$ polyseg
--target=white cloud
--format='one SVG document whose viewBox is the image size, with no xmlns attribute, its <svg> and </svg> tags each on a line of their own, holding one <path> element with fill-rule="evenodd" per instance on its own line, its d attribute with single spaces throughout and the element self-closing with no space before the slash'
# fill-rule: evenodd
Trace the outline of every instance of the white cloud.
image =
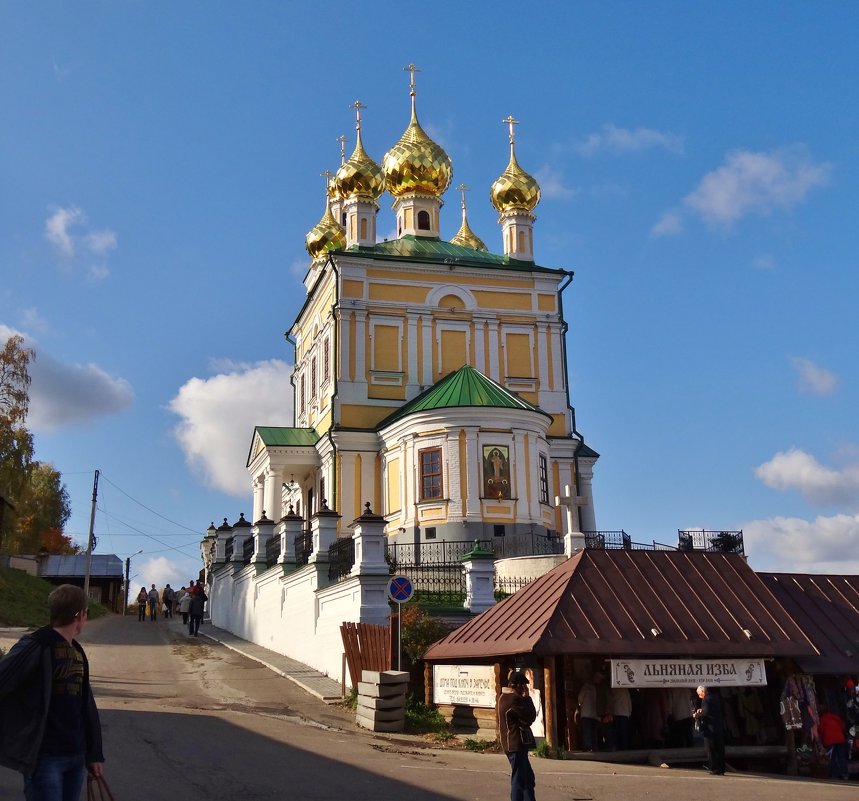
<svg viewBox="0 0 859 801">
<path fill-rule="evenodd" d="M 30 307 L 23 310 L 21 314 L 21 320 L 25 328 L 41 334 L 47 333 L 50 327 L 46 320 L 39 314 L 37 308 Z"/>
<path fill-rule="evenodd" d="M 683 231 L 683 219 L 681 214 L 677 211 L 666 211 L 651 229 L 651 236 L 658 237 L 675 235 Z"/>
<path fill-rule="evenodd" d="M 577 151 L 586 156 L 592 156 L 601 151 L 607 151 L 617 153 L 624 153 L 635 152 L 653 148 L 660 148 L 673 153 L 682 154 L 684 149 L 683 138 L 677 135 L 640 127 L 633 130 L 621 128 L 611 123 L 606 123 L 600 132 L 589 134 L 577 147 Z"/>
<path fill-rule="evenodd" d="M 742 524 L 745 549 L 755 570 L 774 572 L 795 572 L 849 574 L 859 573 L 859 551 L 855 548 L 859 537 L 859 515 L 840 514 L 829 517 L 818 517 L 813 521 L 796 518 L 777 517 L 764 520 L 756 520 Z"/>
<path fill-rule="evenodd" d="M 800 203 L 812 189 L 827 184 L 831 168 L 828 163 L 813 163 L 804 148 L 796 146 L 769 152 L 735 151 L 727 155 L 722 165 L 704 176 L 696 189 L 684 198 L 684 204 L 688 211 L 699 216 L 708 224 L 729 227 L 743 217 L 750 214 L 765 216 L 777 209 L 788 209 Z"/>
<path fill-rule="evenodd" d="M 564 185 L 563 176 L 549 165 L 545 165 L 536 173 L 535 177 L 539 183 L 542 194 L 548 198 L 565 200 L 572 199 L 577 193 L 576 189 Z"/>
<path fill-rule="evenodd" d="M 120 413 L 133 404 L 133 389 L 125 379 L 111 376 L 95 364 L 64 363 L 41 349 L 35 339 L 28 334 L 0 324 L 0 343 L 4 343 L 10 336 L 17 335 L 24 337 L 24 346 L 35 350 L 36 356 L 29 366 L 29 372 L 31 377 L 29 413 L 26 424 L 35 431 L 52 431 L 89 422 L 103 416 Z"/>
<path fill-rule="evenodd" d="M 96 230 L 88 226 L 85 213 L 78 207 L 73 206 L 66 208 L 56 208 L 46 221 L 44 227 L 45 237 L 65 263 L 80 260 L 99 259 L 98 263 L 88 268 L 88 276 L 95 280 L 102 280 L 110 273 L 104 261 L 108 254 L 117 248 L 117 234 L 109 229 Z"/>
<path fill-rule="evenodd" d="M 144 585 L 148 591 L 151 584 L 155 585 L 160 592 L 168 582 L 174 590 L 189 584 L 189 579 L 197 580 L 200 568 L 199 560 L 178 557 L 170 558 L 160 556 L 147 559 L 145 553 L 132 561 L 132 570 L 135 575 L 129 581 L 130 588 L 128 600 L 133 601 L 140 587 Z"/>
<path fill-rule="evenodd" d="M 62 363 L 37 347 L 37 357 L 30 366 L 31 379 L 29 425 L 36 431 L 50 431 L 91 422 L 100 417 L 119 413 L 132 406 L 134 395 L 131 385 L 124 378 L 112 376 L 95 364 Z"/>
<path fill-rule="evenodd" d="M 206 379 L 190 378 L 169 403 L 169 409 L 181 419 L 174 431 L 188 464 L 209 486 L 238 497 L 247 496 L 250 490 L 250 480 L 245 466 L 253 429 L 255 425 L 291 426 L 293 420 L 291 366 L 280 360 L 274 359 L 242 367 Z"/>
<path fill-rule="evenodd" d="M 45 222 L 45 235 L 47 239 L 63 257 L 73 258 L 75 254 L 75 244 L 69 230 L 72 226 L 80 223 L 84 218 L 81 210 L 75 207 L 56 209 L 52 215 Z"/>
<path fill-rule="evenodd" d="M 801 392 L 817 395 L 832 395 L 838 386 L 838 377 L 831 372 L 802 357 L 791 357 L 791 362 L 798 376 L 798 385 Z"/>
<path fill-rule="evenodd" d="M 859 463 L 847 465 L 839 470 L 822 465 L 812 456 L 799 449 L 792 449 L 785 452 L 779 452 L 769 461 L 755 468 L 755 475 L 768 487 L 783 491 L 798 491 L 807 502 L 818 505 L 835 504 L 846 504 L 852 508 L 859 504 Z"/>
</svg>

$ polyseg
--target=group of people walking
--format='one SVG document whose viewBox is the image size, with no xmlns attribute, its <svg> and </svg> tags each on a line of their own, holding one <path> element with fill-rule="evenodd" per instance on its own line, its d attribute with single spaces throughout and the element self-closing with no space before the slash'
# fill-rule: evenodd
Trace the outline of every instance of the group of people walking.
<svg viewBox="0 0 859 801">
<path fill-rule="evenodd" d="M 195 581 L 191 579 L 188 587 L 182 586 L 179 591 L 173 590 L 168 582 L 160 593 L 153 583 L 148 591 L 142 586 L 136 600 L 138 607 L 138 621 L 142 622 L 146 620 L 148 610 L 149 618 L 152 622 L 156 621 L 160 608 L 165 618 L 172 618 L 175 611 L 182 615 L 183 623 L 189 626 L 189 635 L 198 636 L 198 630 L 203 618 L 205 604 L 208 599 L 202 581 Z"/>
</svg>

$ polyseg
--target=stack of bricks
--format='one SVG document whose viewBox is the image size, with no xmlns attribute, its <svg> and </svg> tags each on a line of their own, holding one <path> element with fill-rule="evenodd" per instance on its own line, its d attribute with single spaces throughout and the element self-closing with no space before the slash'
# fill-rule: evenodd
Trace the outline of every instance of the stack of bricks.
<svg viewBox="0 0 859 801">
<path fill-rule="evenodd" d="M 405 720 L 406 695 L 409 675 L 406 671 L 364 671 L 358 689 L 357 724 L 375 732 L 404 732 Z"/>
</svg>

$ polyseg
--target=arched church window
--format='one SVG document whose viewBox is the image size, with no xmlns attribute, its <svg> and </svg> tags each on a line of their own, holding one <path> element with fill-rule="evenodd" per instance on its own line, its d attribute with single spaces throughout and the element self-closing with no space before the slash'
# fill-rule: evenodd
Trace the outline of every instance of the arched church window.
<svg viewBox="0 0 859 801">
<path fill-rule="evenodd" d="M 429 211 L 424 210 L 419 211 L 417 216 L 418 226 L 417 226 L 419 230 L 431 230 L 431 225 Z"/>
</svg>

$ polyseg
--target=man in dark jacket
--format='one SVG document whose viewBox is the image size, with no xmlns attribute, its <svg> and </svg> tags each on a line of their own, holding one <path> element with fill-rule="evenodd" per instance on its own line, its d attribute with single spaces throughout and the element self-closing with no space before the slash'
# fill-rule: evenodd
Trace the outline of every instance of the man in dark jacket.
<svg viewBox="0 0 859 801">
<path fill-rule="evenodd" d="M 83 630 L 87 619 L 87 600 L 82 588 L 70 585 L 60 585 L 48 598 L 51 624 L 24 636 L 0 662 L 0 764 L 21 772 L 24 776 L 24 790 L 26 801 L 78 801 L 85 774 L 101 775 L 103 762 L 101 730 L 98 714 L 90 686 L 88 661 L 82 648 L 74 638 Z"/>
<path fill-rule="evenodd" d="M 701 701 L 701 707 L 695 711 L 694 716 L 698 722 L 700 732 L 705 739 L 710 773 L 716 775 L 725 775 L 725 752 L 724 721 L 721 697 L 718 692 L 700 685 L 696 691 Z"/>
<path fill-rule="evenodd" d="M 510 678 L 508 687 L 503 688 L 497 706 L 497 722 L 501 747 L 506 754 L 511 765 L 511 801 L 535 801 L 535 776 L 529 761 L 528 750 L 534 747 L 535 741 L 530 726 L 536 718 L 536 710 L 528 691 L 528 680 L 523 673 L 514 672 Z"/>
</svg>

